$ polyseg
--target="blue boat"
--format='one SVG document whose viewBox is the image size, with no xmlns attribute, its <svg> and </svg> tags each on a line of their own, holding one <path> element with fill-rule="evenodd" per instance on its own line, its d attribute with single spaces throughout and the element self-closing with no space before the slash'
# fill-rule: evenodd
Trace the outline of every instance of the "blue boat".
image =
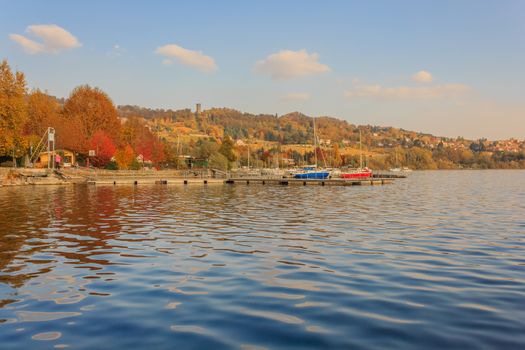
<svg viewBox="0 0 525 350">
<path fill-rule="evenodd" d="M 324 170 L 316 170 L 317 166 L 317 140 L 316 131 L 315 118 L 313 118 L 314 143 L 314 149 L 315 165 L 310 165 L 304 166 L 300 172 L 294 174 L 293 178 L 300 179 L 327 179 L 331 172 Z M 326 163 L 325 166 L 326 168 Z"/>
<path fill-rule="evenodd" d="M 294 178 L 299 179 L 324 179 L 328 178 L 330 172 L 326 171 L 309 171 L 302 173 L 298 173 L 294 175 Z"/>
</svg>

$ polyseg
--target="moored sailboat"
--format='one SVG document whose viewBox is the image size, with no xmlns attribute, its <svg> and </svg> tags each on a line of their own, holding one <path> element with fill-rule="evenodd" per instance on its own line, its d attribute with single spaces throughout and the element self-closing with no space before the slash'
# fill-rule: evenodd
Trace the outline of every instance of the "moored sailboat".
<svg viewBox="0 0 525 350">
<path fill-rule="evenodd" d="M 361 131 L 359 132 L 360 152 L 360 163 L 359 168 L 349 170 L 341 173 L 340 177 L 345 179 L 362 178 L 368 178 L 373 176 L 373 174 L 372 170 L 367 167 L 363 167 L 362 145 L 361 136 Z"/>
<path fill-rule="evenodd" d="M 297 179 L 324 179 L 329 178 L 330 172 L 324 169 L 317 169 L 317 140 L 316 131 L 315 118 L 313 118 L 314 140 L 314 148 L 315 166 L 308 166 L 304 167 L 300 172 L 295 173 L 293 177 Z"/>
<path fill-rule="evenodd" d="M 373 176 L 373 174 L 372 170 L 367 167 L 362 168 L 352 169 L 351 170 L 344 172 L 341 173 L 340 177 L 343 178 L 349 179 L 354 178 L 368 178 Z"/>
</svg>

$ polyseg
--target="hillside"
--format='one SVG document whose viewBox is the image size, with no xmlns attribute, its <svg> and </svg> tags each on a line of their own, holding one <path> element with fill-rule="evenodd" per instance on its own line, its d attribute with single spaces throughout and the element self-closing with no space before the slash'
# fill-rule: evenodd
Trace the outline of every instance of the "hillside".
<svg viewBox="0 0 525 350">
<path fill-rule="evenodd" d="M 518 163 L 504 165 L 495 163 L 508 162 L 523 162 L 523 154 L 525 150 L 525 142 L 514 139 L 491 141 L 485 139 L 477 140 L 470 140 L 459 137 L 455 138 L 443 137 L 392 127 L 365 125 L 357 125 L 332 117 L 324 116 L 315 118 L 316 130 L 319 143 L 327 152 L 331 152 L 335 146 L 340 154 L 356 157 L 360 131 L 364 151 L 371 163 L 381 167 L 385 166 L 385 162 L 392 166 L 401 163 L 423 168 L 488 167 L 519 167 Z M 170 142 L 187 142 L 210 138 L 220 140 L 227 136 L 244 143 L 250 143 L 250 148 L 270 149 L 278 147 L 290 153 L 296 152 L 303 155 L 308 152 L 313 152 L 313 118 L 298 112 L 294 112 L 279 116 L 264 114 L 257 115 L 226 108 L 213 108 L 196 113 L 189 109 L 179 110 L 148 109 L 135 106 L 118 106 L 120 117 L 140 116 L 146 120 L 151 130 L 164 139 Z M 421 155 L 410 155 L 411 151 L 417 150 Z M 432 158 L 425 163 L 426 156 Z M 411 156 L 417 160 L 410 162 Z M 296 154 L 291 158 L 299 158 Z"/>
<path fill-rule="evenodd" d="M 186 134 L 191 133 L 220 138 L 227 136 L 237 139 L 255 139 L 269 141 L 277 141 L 283 144 L 304 144 L 313 142 L 313 118 L 298 112 L 293 112 L 280 116 L 264 114 L 250 114 L 227 108 L 213 108 L 197 113 L 193 112 L 189 109 L 179 110 L 150 109 L 134 106 L 119 106 L 118 110 L 121 117 L 139 116 L 147 120 L 153 129 L 160 133 L 166 132 Z M 315 119 L 318 137 L 323 144 L 340 143 L 347 145 L 358 143 L 359 133 L 361 130 L 363 145 L 382 147 L 411 146 L 414 142 L 417 146 L 426 145 L 436 145 L 440 142 L 452 143 L 457 139 L 438 137 L 428 134 L 405 130 L 397 128 L 366 125 L 358 126 L 337 118 L 322 116 Z M 463 144 L 470 141 L 459 138 Z"/>
</svg>

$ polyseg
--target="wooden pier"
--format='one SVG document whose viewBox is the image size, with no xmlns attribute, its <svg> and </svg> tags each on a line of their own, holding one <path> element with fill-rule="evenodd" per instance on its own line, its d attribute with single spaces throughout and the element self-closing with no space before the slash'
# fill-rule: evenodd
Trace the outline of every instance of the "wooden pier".
<svg viewBox="0 0 525 350">
<path fill-rule="evenodd" d="M 141 185 L 146 184 L 169 185 L 209 185 L 216 184 L 239 185 L 269 185 L 286 186 L 290 185 L 301 186 L 357 186 L 378 185 L 391 184 L 394 180 L 390 178 L 347 179 L 302 179 L 286 178 L 264 177 L 242 178 L 229 178 L 225 179 L 209 178 L 138 178 L 102 178 L 88 181 L 88 184 L 97 185 Z"/>
<path fill-rule="evenodd" d="M 87 183 L 93 185 L 142 185 L 146 184 L 169 185 L 202 185 L 221 184 L 221 185 L 225 183 L 225 179 L 209 178 L 162 178 L 144 177 L 140 177 L 130 178 L 122 177 L 120 178 L 101 178 L 89 180 L 88 179 Z"/>
</svg>

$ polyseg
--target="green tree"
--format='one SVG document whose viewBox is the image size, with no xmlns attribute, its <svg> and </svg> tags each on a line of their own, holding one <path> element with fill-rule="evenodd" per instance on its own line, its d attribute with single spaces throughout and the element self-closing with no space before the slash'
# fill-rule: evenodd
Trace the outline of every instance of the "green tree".
<svg viewBox="0 0 525 350">
<path fill-rule="evenodd" d="M 226 158 L 229 162 L 233 162 L 237 159 L 236 155 L 234 151 L 234 144 L 233 140 L 229 137 L 225 137 L 219 149 L 219 153 L 226 157 Z"/>
<path fill-rule="evenodd" d="M 210 158 L 211 155 L 218 152 L 220 147 L 215 140 L 211 139 L 209 140 L 199 140 L 197 144 L 196 152 L 194 153 L 197 158 L 206 159 Z"/>
<path fill-rule="evenodd" d="M 226 157 L 223 154 L 219 153 L 213 153 L 209 158 L 209 167 L 213 169 L 217 169 L 225 171 L 229 169 L 230 167 L 230 163 Z"/>
</svg>

